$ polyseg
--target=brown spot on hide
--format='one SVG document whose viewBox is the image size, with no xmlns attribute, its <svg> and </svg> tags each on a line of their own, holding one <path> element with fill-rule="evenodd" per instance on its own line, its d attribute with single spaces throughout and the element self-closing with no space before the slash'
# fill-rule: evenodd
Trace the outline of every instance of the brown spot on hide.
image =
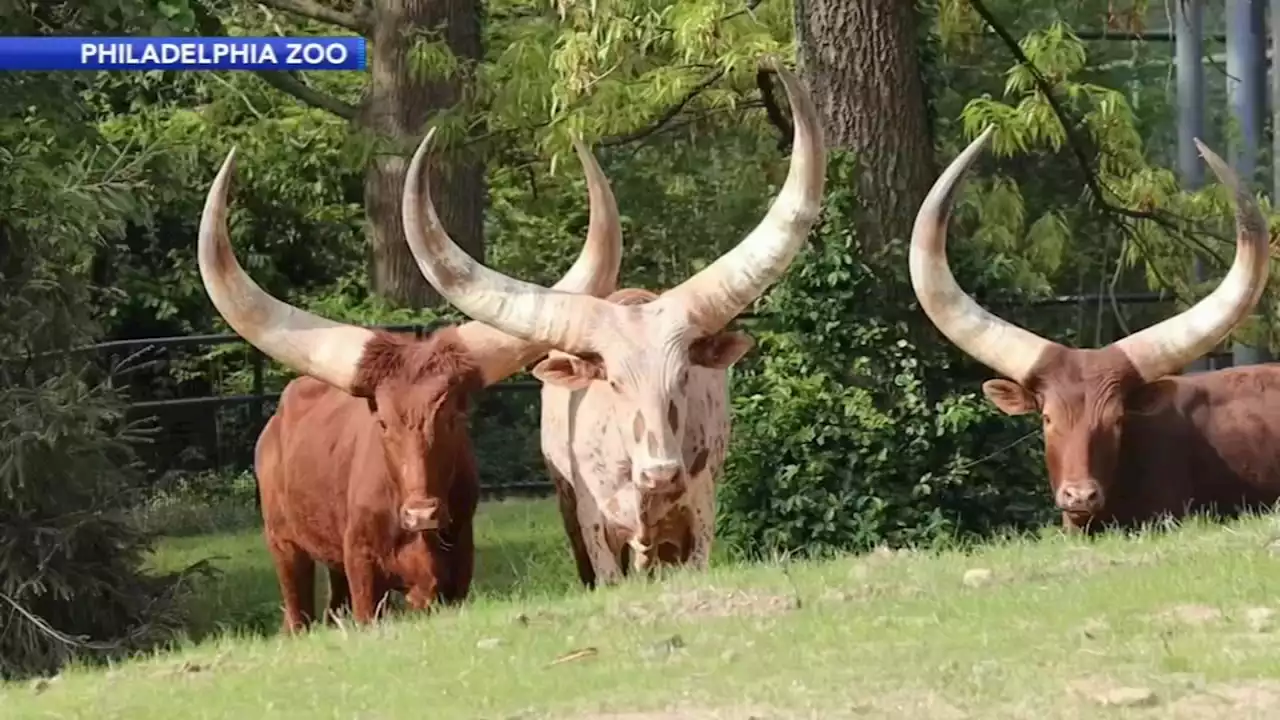
<svg viewBox="0 0 1280 720">
<path fill-rule="evenodd" d="M 677 432 L 679 428 L 679 419 L 678 410 L 673 400 L 669 402 L 667 417 L 668 424 L 672 432 Z"/>
<path fill-rule="evenodd" d="M 709 456 L 709 451 L 707 448 L 703 448 L 696 455 L 689 469 L 689 474 L 692 476 L 701 473 L 705 468 L 707 464 Z"/>
</svg>

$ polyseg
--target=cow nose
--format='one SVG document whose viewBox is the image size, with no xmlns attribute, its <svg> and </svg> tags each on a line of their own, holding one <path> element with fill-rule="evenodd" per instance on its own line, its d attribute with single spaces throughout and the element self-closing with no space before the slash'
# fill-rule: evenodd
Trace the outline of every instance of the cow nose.
<svg viewBox="0 0 1280 720">
<path fill-rule="evenodd" d="M 440 528 L 440 516 L 438 503 L 433 502 L 405 503 L 400 510 L 400 522 L 402 529 L 408 532 L 419 532 L 431 530 L 436 530 Z"/>
<path fill-rule="evenodd" d="M 639 474 L 639 484 L 642 489 L 650 491 L 662 490 L 677 484 L 681 473 L 681 467 L 677 464 L 664 464 L 644 468 Z"/>
<path fill-rule="evenodd" d="M 1095 483 L 1066 484 L 1059 490 L 1057 503 L 1060 509 L 1071 512 L 1094 511 L 1101 506 L 1103 497 L 1100 489 Z"/>
</svg>

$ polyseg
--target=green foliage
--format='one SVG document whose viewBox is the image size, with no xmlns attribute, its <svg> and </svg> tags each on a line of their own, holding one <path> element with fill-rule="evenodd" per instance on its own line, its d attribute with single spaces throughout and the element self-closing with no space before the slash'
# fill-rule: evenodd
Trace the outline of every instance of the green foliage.
<svg viewBox="0 0 1280 720">
<path fill-rule="evenodd" d="M 1083 42 L 1060 17 L 1022 36 L 1018 46 L 1051 90 L 1056 110 L 1027 64 L 1009 66 L 1001 91 L 967 101 L 960 117 L 970 139 L 988 125 L 997 128 L 991 144 L 993 155 L 1018 158 L 1017 180 L 1005 179 L 1012 195 L 1019 196 L 1040 235 L 1037 246 L 1051 239 L 1055 253 L 1069 252 L 1074 262 L 1064 267 L 1080 280 L 1092 274 L 1094 287 L 1167 290 L 1176 295 L 1181 310 L 1215 288 L 1232 255 L 1234 213 L 1229 192 L 1205 168 L 1206 188 L 1182 188 L 1174 172 L 1158 163 L 1172 159 L 1175 140 L 1171 132 L 1174 110 L 1168 101 L 1169 49 L 1132 49 L 1128 60 L 1111 59 L 1116 50 Z M 1255 318 L 1235 330 L 1234 339 L 1280 348 L 1275 302 L 1265 297 Z M 1197 256 L 1207 260 L 1211 282 L 1196 284 L 1192 267 Z M 1207 141 L 1220 154 L 1226 156 L 1226 142 L 1215 129 Z M 952 47 L 962 57 L 972 57 L 979 48 L 957 46 Z M 971 19 L 952 7 L 950 19 L 963 25 Z M 1222 93 L 1210 72 L 1210 103 Z M 1073 233 L 1090 241 L 1069 246 L 1061 243 Z M 1121 333 L 1143 325 L 1119 318 Z M 1131 12 L 1142 15 L 1146 4 L 1135 2 Z M 1077 179 L 1063 184 L 1062 176 L 1085 180 L 1084 193 Z M 1269 216 L 1269 202 L 1260 203 Z"/>
<path fill-rule="evenodd" d="M 153 538 L 134 525 L 129 511 L 137 501 L 139 475 L 132 459 L 131 438 L 120 414 L 121 400 L 109 386 L 91 383 L 73 368 L 66 367 L 38 382 L 30 371 L 22 376 L 3 372 L 4 389 L 0 395 L 0 546 L 0 614 L 6 631 L 0 635 L 0 677 L 11 678 L 54 672 L 70 659 L 106 659 L 151 646 L 179 627 L 182 619 L 175 594 L 180 588 L 176 575 L 154 576 L 140 571 Z"/>
<path fill-rule="evenodd" d="M 935 334 L 921 331 L 927 322 L 913 304 L 904 247 L 894 243 L 875 256 L 866 252 L 852 230 L 857 202 L 850 192 L 853 163 L 839 154 L 830 162 L 830 192 L 821 224 L 812 235 L 812 248 L 800 257 L 766 299 L 760 320 L 752 329 L 760 347 L 734 380 L 734 437 L 720 497 L 720 537 L 749 556 L 868 549 L 879 544 L 916 545 L 1034 526 L 1044 520 L 1049 506 L 1036 425 L 1002 415 L 978 393 L 975 369 Z M 1009 273 L 977 272 L 978 262 L 955 261 L 958 279 L 971 293 L 1011 285 Z M 970 213 L 990 203 L 999 189 L 982 197 L 968 197 L 960 210 Z"/>
<path fill-rule="evenodd" d="M 96 303 L 112 297 L 93 283 L 93 261 L 105 238 L 122 232 L 127 223 L 147 219 L 150 199 L 137 167 L 155 148 L 138 144 L 128 155 L 97 135 L 81 115 L 81 108 L 65 100 L 85 90 L 82 78 L 9 74 L 0 79 L 0 91 L 24 101 L 1 114 L 0 237 L 0 309 L 0 627 L 0 676 L 8 678 L 55 671 L 71 658 L 102 659 L 145 648 L 164 640 L 180 619 L 174 599 L 180 585 L 175 576 L 149 576 L 141 567 L 153 539 L 128 518 L 141 479 L 132 453 L 138 430 L 124 420 L 122 399 L 109 379 L 73 350 L 98 334 L 92 311 Z"/>
</svg>

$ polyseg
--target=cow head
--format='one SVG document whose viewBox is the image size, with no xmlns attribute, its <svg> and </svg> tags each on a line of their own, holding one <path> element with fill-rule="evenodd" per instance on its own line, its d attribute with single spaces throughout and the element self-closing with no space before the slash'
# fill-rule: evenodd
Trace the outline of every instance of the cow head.
<svg viewBox="0 0 1280 720">
<path fill-rule="evenodd" d="M 917 215 L 910 251 L 910 272 L 915 292 L 927 316 L 958 348 L 1007 378 L 988 381 L 982 386 L 989 401 L 1010 415 L 1040 412 L 1044 429 L 1047 467 L 1056 504 L 1072 520 L 1086 519 L 1102 510 L 1114 482 L 1126 416 L 1157 412 L 1169 398 L 1173 383 L 1166 378 L 1220 343 L 1257 303 L 1268 277 L 1268 227 L 1251 194 L 1242 189 L 1237 177 L 1218 156 L 1197 141 L 1200 152 L 1217 177 L 1232 190 L 1236 205 L 1237 248 L 1233 265 L 1221 284 L 1201 301 L 1181 314 L 1097 350 L 1071 349 L 1038 336 L 984 310 L 958 286 L 946 263 L 945 242 L 949 215 L 962 177 L 993 133 L 989 127 L 956 158 L 936 182 Z"/>
<path fill-rule="evenodd" d="M 644 307 L 660 297 L 648 291 L 629 289 L 611 295 L 608 300 L 621 310 L 616 315 L 616 324 L 597 328 L 595 349 L 575 354 L 553 353 L 534 368 L 533 375 L 543 382 L 577 391 L 595 382 L 606 384 L 613 396 L 620 437 L 628 448 L 633 483 L 644 493 L 679 492 L 686 476 L 700 472 L 709 454 L 705 447 L 686 469 L 682 449 L 690 373 L 696 368 L 725 371 L 754 345 L 754 340 L 743 332 L 723 331 L 701 336 L 682 312 L 660 307 L 653 313 L 644 313 Z"/>
<path fill-rule="evenodd" d="M 618 433 L 631 445 L 631 474 L 640 490 L 663 490 L 676 488 L 690 469 L 685 467 L 682 448 L 688 382 L 695 368 L 728 369 L 754 342 L 743 333 L 723 332 L 723 328 L 782 274 L 802 245 L 819 212 L 825 179 L 825 156 L 821 127 L 808 93 L 794 75 L 780 65 L 777 70 L 787 91 L 795 118 L 795 135 L 789 175 L 779 195 L 760 224 L 738 246 L 682 284 L 658 296 L 644 294 L 621 298 L 616 302 L 551 290 L 505 276 L 481 265 L 460 249 L 445 233 L 419 177 L 432 134 L 428 135 L 413 158 L 406 180 L 402 210 L 407 239 L 422 272 L 445 298 L 467 315 L 532 342 L 545 343 L 559 351 L 538 365 L 534 373 L 544 382 L 577 389 L 593 382 L 606 383 L 619 400 L 621 411 L 615 415 Z"/>
<path fill-rule="evenodd" d="M 380 431 L 387 464 L 400 499 L 398 518 L 404 531 L 438 530 L 449 523 L 446 500 L 458 447 L 469 447 L 465 418 L 468 396 L 474 389 L 501 381 L 548 351 L 549 346 L 510 336 L 477 321 L 442 329 L 421 340 L 327 320 L 271 297 L 244 272 L 234 255 L 227 233 L 227 194 L 236 155 L 232 149 L 209 191 L 199 229 L 198 263 L 206 291 L 218 311 L 238 334 L 278 362 L 356 397 L 365 398 Z M 555 287 L 561 291 L 599 298 L 615 290 L 621 255 L 621 228 L 614 197 L 606 179 L 585 145 L 574 143 L 587 174 L 590 205 L 588 238 L 576 262 Z"/>
</svg>

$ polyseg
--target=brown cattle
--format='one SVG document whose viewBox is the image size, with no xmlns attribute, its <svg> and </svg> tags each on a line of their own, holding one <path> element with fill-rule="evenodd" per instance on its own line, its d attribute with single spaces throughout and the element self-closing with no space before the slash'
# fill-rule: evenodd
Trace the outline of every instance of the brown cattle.
<svg viewBox="0 0 1280 720">
<path fill-rule="evenodd" d="M 633 568 L 643 570 L 663 564 L 684 564 L 706 569 L 711 555 L 715 528 L 715 486 L 724 461 L 731 430 L 727 370 L 754 345 L 751 336 L 724 328 L 787 270 L 819 214 L 825 184 L 826 158 L 821 125 L 806 88 L 786 67 L 776 67 L 792 106 L 795 131 L 789 176 L 762 221 L 738 245 L 686 281 L 662 293 L 627 288 L 605 299 L 554 291 L 508 277 L 476 263 L 448 237 L 418 179 L 431 137 L 424 140 L 413 160 L 405 186 L 402 209 L 407 238 L 424 275 L 450 302 L 469 316 L 529 341 L 550 344 L 556 349 L 533 370 L 543 383 L 542 450 L 559 495 L 564 523 L 583 584 L 611 583 Z"/>
<path fill-rule="evenodd" d="M 547 347 L 513 338 L 477 322 L 441 329 L 422 339 L 332 322 L 272 298 L 242 271 L 230 246 L 226 230 L 227 192 L 234 163 L 234 149 L 214 181 L 205 206 L 199 234 L 199 265 L 208 296 L 234 330 L 260 350 L 303 375 L 289 383 L 257 443 L 256 462 L 266 539 L 274 560 L 283 597 L 286 629 L 296 631 L 313 621 L 315 563 L 328 565 L 333 590 L 329 607 L 336 610 L 349 600 L 357 622 L 370 621 L 381 598 L 391 589 L 403 590 L 411 607 L 424 608 L 436 600 L 459 601 L 469 593 L 474 561 L 473 518 L 480 490 L 466 420 L 468 394 L 504 379 L 547 351 Z M 590 152 L 576 145 L 587 176 L 591 206 L 588 237 L 579 258 L 559 284 L 563 291 L 605 296 L 615 288 L 621 253 L 619 220 L 612 192 Z"/>
<path fill-rule="evenodd" d="M 1268 228 L 1253 198 L 1219 157 L 1196 142 L 1209 167 L 1233 193 L 1236 206 L 1236 256 L 1228 275 L 1212 293 L 1181 314 L 1097 350 L 1071 349 L 1040 337 L 982 310 L 955 282 L 945 258 L 945 237 L 950 210 L 961 178 L 992 134 L 989 128 L 958 156 L 937 181 L 918 213 L 910 251 L 910 273 L 921 306 L 941 332 L 963 351 L 1009 379 L 988 380 L 982 387 L 989 400 L 1011 416 L 1038 411 L 1042 417 L 1049 480 L 1066 529 L 1140 525 L 1162 516 L 1181 517 L 1190 512 L 1208 511 L 1230 516 L 1246 509 L 1262 509 L 1280 498 L 1280 365 L 1251 366 L 1185 376 L 1169 376 L 1220 343 L 1257 303 L 1268 277 Z"/>
</svg>

